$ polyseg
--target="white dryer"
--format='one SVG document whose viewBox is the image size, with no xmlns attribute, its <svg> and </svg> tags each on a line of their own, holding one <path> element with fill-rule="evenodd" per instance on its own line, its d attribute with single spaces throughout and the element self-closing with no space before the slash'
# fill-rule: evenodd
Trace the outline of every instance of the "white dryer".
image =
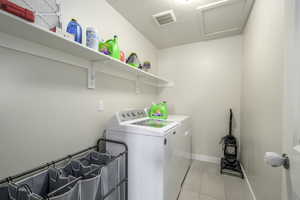
<svg viewBox="0 0 300 200">
<path fill-rule="evenodd" d="M 148 118 L 147 113 L 143 110 L 130 110 L 116 113 L 106 128 L 106 138 L 125 142 L 128 146 L 128 158 L 129 162 L 128 169 L 128 192 L 129 200 L 176 200 L 180 192 L 183 180 L 191 164 L 191 134 L 188 123 L 189 118 L 184 116 L 172 116 L 167 120 L 157 120 Z"/>
</svg>

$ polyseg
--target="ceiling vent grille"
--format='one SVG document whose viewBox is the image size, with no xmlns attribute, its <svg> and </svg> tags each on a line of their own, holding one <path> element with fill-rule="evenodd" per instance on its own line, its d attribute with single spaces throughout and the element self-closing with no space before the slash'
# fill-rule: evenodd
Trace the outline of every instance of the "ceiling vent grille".
<svg viewBox="0 0 300 200">
<path fill-rule="evenodd" d="M 166 11 L 153 15 L 153 17 L 156 23 L 160 26 L 162 26 L 170 24 L 176 22 L 176 18 L 174 13 L 173 10 L 170 10 Z"/>
</svg>

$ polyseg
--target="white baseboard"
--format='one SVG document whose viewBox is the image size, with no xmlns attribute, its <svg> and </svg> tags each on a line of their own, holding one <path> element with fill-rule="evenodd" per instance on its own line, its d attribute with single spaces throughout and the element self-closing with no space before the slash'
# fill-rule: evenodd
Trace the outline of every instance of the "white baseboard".
<svg viewBox="0 0 300 200">
<path fill-rule="evenodd" d="M 216 163 L 219 164 L 220 162 L 220 158 L 211 156 L 209 156 L 201 154 L 192 154 L 192 159 L 195 160 L 208 162 L 212 163 Z"/>
<path fill-rule="evenodd" d="M 243 170 L 245 180 L 247 184 L 253 200 L 256 200 L 256 197 L 253 189 L 251 184 L 250 183 L 249 179 L 248 178 L 245 170 L 242 164 L 241 163 L 242 172 Z"/>
<path fill-rule="evenodd" d="M 220 162 L 220 158 L 211 156 L 209 156 L 201 154 L 192 154 L 192 159 L 195 160 L 207 162 L 219 164 Z M 243 166 L 241 165 L 242 170 L 244 174 L 244 177 L 246 182 L 251 195 L 253 200 L 256 200 L 256 197 L 252 187 L 250 183 L 245 170 Z"/>
</svg>

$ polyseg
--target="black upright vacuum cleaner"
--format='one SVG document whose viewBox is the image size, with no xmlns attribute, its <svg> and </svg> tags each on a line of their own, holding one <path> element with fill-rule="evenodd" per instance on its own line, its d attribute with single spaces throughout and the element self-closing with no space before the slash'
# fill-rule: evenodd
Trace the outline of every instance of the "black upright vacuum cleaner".
<svg viewBox="0 0 300 200">
<path fill-rule="evenodd" d="M 220 144 L 222 144 L 224 156 L 221 160 L 221 167 L 220 171 L 222 175 L 223 174 L 231 175 L 239 177 L 243 179 L 244 177 L 240 164 L 241 163 L 237 160 L 238 144 L 236 138 L 233 136 L 232 131 L 232 125 L 233 113 L 231 108 L 230 111 L 229 130 L 229 134 L 223 137 L 221 140 Z"/>
</svg>

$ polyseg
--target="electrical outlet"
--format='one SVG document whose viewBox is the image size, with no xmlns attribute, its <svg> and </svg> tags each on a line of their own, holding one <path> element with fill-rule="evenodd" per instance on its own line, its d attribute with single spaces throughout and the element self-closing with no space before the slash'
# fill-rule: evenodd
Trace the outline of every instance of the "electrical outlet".
<svg viewBox="0 0 300 200">
<path fill-rule="evenodd" d="M 97 107 L 97 111 L 100 112 L 104 111 L 104 104 L 103 100 L 99 100 L 98 103 Z"/>
</svg>

